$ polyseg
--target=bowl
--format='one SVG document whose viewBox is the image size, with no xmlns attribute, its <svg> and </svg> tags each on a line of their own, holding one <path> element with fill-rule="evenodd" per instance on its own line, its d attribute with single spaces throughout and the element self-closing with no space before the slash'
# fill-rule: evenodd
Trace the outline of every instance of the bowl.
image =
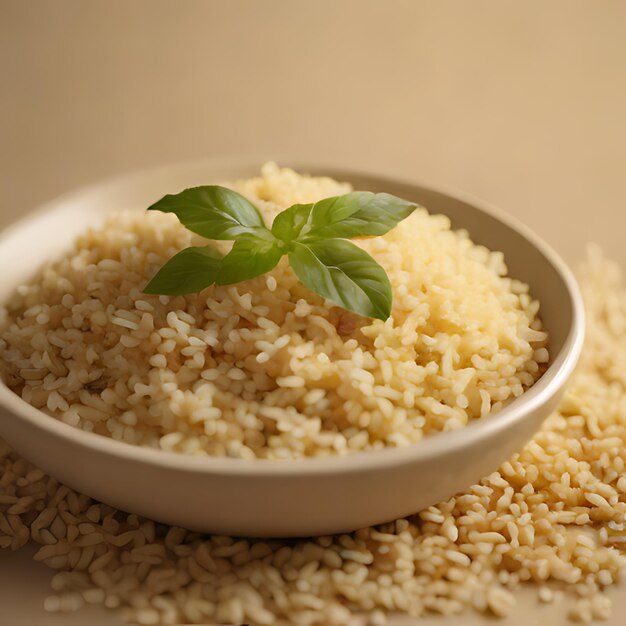
<svg viewBox="0 0 626 626">
<path fill-rule="evenodd" d="M 136 513 L 158 521 L 205 532 L 247 536 L 305 536 L 344 532 L 406 516 L 454 495 L 493 471 L 532 436 L 557 405 L 580 354 L 584 336 L 584 309 L 578 287 L 567 266 L 548 245 L 516 220 L 478 200 L 457 191 L 446 191 L 422 184 L 330 167 L 295 164 L 295 169 L 313 174 L 323 174 L 351 182 L 356 190 L 384 191 L 418 202 L 433 212 L 449 215 L 455 228 L 466 228 L 475 242 L 504 253 L 510 275 L 529 284 L 532 295 L 541 301 L 540 315 L 549 334 L 550 363 L 545 373 L 530 389 L 499 411 L 456 431 L 434 435 L 410 447 L 361 452 L 341 457 L 284 461 L 250 460 L 190 456 L 134 446 L 74 428 L 35 409 L 0 382 L 0 434 L 21 455 L 68 486 L 122 510 Z M 0 237 L 0 303 L 4 301 L 47 260 L 62 254 L 81 231 L 102 221 L 107 212 L 122 209 L 143 210 L 162 195 L 193 186 L 256 176 L 263 161 L 234 159 L 191 163 L 152 169 L 85 188 L 53 200 L 6 230 Z"/>
</svg>

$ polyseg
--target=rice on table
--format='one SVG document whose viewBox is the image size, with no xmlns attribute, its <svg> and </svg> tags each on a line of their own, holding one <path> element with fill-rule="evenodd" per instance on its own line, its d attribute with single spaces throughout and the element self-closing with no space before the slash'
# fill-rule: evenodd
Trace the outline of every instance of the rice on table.
<svg viewBox="0 0 626 626">
<path fill-rule="evenodd" d="M 503 255 L 473 244 L 465 232 L 452 232 L 448 218 L 419 209 L 385 236 L 355 241 L 385 268 L 394 290 L 392 317 L 386 322 L 366 318 L 329 304 L 298 281 L 285 259 L 269 274 L 229 287 L 210 287 L 197 295 L 171 297 L 143 295 L 142 289 L 166 260 L 193 241 L 193 236 L 174 216 L 153 212 L 120 212 L 109 218 L 104 226 L 83 234 L 65 257 L 48 263 L 32 283 L 22 287 L 9 304 L 0 341 L 0 361 L 6 383 L 28 402 L 71 425 L 134 444 L 187 453 L 246 458 L 282 459 L 341 454 L 361 450 L 410 445 L 432 432 L 455 429 L 502 407 L 536 382 L 549 358 L 538 315 L 539 303 L 529 295 L 528 286 L 507 277 Z M 260 176 L 234 185 L 261 209 L 268 225 L 276 213 L 295 202 L 308 202 L 348 192 L 350 187 L 327 178 L 306 177 L 268 163 Z"/>
<path fill-rule="evenodd" d="M 74 610 L 87 603 L 119 608 L 121 616 L 130 622 L 144 624 L 203 623 L 311 625 L 348 624 L 353 613 L 367 612 L 370 624 L 383 624 L 388 610 L 419 616 L 431 612 L 454 614 L 470 609 L 502 616 L 512 611 L 519 582 L 534 581 L 539 600 L 546 603 L 567 592 L 569 616 L 581 622 L 607 618 L 612 604 L 604 591 L 616 583 L 626 568 L 626 296 L 618 268 L 593 251 L 581 275 L 588 319 L 587 342 L 577 371 L 560 406 L 528 445 L 500 468 L 467 491 L 410 518 L 348 534 L 304 540 L 268 541 L 202 535 L 158 524 L 102 505 L 59 484 L 0 443 L 0 547 L 18 549 L 30 539 L 41 546 L 35 557 L 57 571 L 52 580 L 53 593 L 44 604 L 49 611 Z"/>
</svg>

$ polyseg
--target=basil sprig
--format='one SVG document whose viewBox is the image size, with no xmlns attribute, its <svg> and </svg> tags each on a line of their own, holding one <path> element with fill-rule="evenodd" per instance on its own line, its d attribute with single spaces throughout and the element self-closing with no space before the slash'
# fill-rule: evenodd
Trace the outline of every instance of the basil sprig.
<svg viewBox="0 0 626 626">
<path fill-rule="evenodd" d="M 208 239 L 235 241 L 229 253 L 224 256 L 211 246 L 191 247 L 183 250 L 170 259 L 157 273 L 144 289 L 145 293 L 167 295 L 195 293 L 213 284 L 230 285 L 262 275 L 275 267 L 283 256 L 287 255 L 292 269 L 304 286 L 345 309 L 370 317 L 386 320 L 390 315 L 392 303 L 391 285 L 385 271 L 370 255 L 346 239 L 355 237 L 383 235 L 412 213 L 418 205 L 385 193 L 354 192 L 308 204 L 296 204 L 283 211 L 274 219 L 271 229 L 267 228 L 258 209 L 242 195 L 222 186 L 202 186 L 184 190 L 178 194 L 165 196 L 147 209 L 173 213 L 186 228 Z"/>
</svg>

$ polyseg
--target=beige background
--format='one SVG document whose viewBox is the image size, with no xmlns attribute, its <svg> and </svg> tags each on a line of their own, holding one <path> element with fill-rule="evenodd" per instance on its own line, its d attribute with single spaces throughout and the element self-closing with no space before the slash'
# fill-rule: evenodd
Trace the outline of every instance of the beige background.
<svg viewBox="0 0 626 626">
<path fill-rule="evenodd" d="M 469 191 L 521 217 L 575 263 L 588 239 L 598 241 L 619 261 L 626 265 L 626 209 L 626 2 L 474 0 L 470 1 L 258 0 L 221 2 L 189 0 L 0 0 L 0 226 L 9 223 L 42 201 L 71 188 L 119 173 L 163 163 L 226 154 L 263 154 L 283 160 L 326 161 L 453 186 Z M 38 608 L 46 588 L 46 571 L 30 566 L 26 554 L 14 558 L 0 553 L 0 624 L 81 624 L 86 617 L 42 620 Z M 547 617 L 521 609 L 516 623 L 535 624 Z M 609 623 L 624 624 L 626 607 Z"/>
<path fill-rule="evenodd" d="M 44 199 L 89 181 L 154 164 L 226 153 L 250 153 L 333 161 L 458 186 L 519 215 L 572 258 L 587 239 L 601 240 L 626 263 L 623 239 L 626 181 L 626 1 L 555 0 L 387 1 L 283 0 L 244 1 L 0 0 L 0 214 L 4 223 Z"/>
</svg>

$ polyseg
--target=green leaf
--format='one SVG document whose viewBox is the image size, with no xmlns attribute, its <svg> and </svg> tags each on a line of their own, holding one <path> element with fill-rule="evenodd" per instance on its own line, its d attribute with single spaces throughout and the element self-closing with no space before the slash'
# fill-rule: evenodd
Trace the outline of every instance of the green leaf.
<svg viewBox="0 0 626 626">
<path fill-rule="evenodd" d="M 310 215 L 313 204 L 296 204 L 284 210 L 275 217 L 272 224 L 271 231 L 276 238 L 288 243 L 298 238 L 304 226 L 306 226 Z"/>
<path fill-rule="evenodd" d="M 340 239 L 294 242 L 293 250 L 289 254 L 289 260 L 292 268 L 302 283 L 308 288 L 344 308 L 366 316 L 386 320 L 391 313 L 392 295 L 390 282 L 383 268 L 369 255 L 359 247 L 348 241 Z"/>
<path fill-rule="evenodd" d="M 178 253 L 165 263 L 144 289 L 144 293 L 164 295 L 181 295 L 199 292 L 214 283 L 218 273 L 222 256 L 217 250 L 210 246 L 202 247 L 189 247 Z"/>
<path fill-rule="evenodd" d="M 211 239 L 234 240 L 233 249 L 224 257 L 211 247 L 187 248 L 168 261 L 145 288 L 145 293 L 180 294 L 196 292 L 212 284 L 229 285 L 256 277 L 273 269 L 284 254 L 288 254 L 293 269 L 304 285 L 340 306 L 366 316 L 387 320 L 391 312 L 392 294 L 389 279 L 380 265 L 360 248 L 345 240 L 351 237 L 384 235 L 418 206 L 386 193 L 356 192 L 322 200 L 316 203 L 294 205 L 276 216 L 271 229 L 266 228 L 259 210 L 243 196 L 229 189 L 218 186 L 204 186 L 187 189 L 178 194 L 166 196 L 149 208 L 175 214 L 183 225 L 193 232 Z"/>
<path fill-rule="evenodd" d="M 173 195 L 166 195 L 147 210 L 158 210 L 163 212 L 176 214 L 181 223 L 190 230 L 206 238 L 220 240 L 232 240 L 243 234 L 253 234 L 265 236 L 261 233 L 269 234 L 258 209 L 243 196 L 227 188 L 213 185 L 190 188 Z"/>
<path fill-rule="evenodd" d="M 384 235 L 413 212 L 417 208 L 416 204 L 386 193 L 358 192 L 353 192 L 348 194 L 326 199 L 314 204 L 311 211 L 310 220 L 311 228 L 308 235 L 318 238 L 372 236 Z"/>
<path fill-rule="evenodd" d="M 275 267 L 284 253 L 284 248 L 276 243 L 252 237 L 237 239 L 228 255 L 223 258 L 216 281 L 220 285 L 233 284 L 259 276 L 269 271 Z"/>
<path fill-rule="evenodd" d="M 385 234 L 413 212 L 418 205 L 386 193 L 353 192 L 345 195 L 328 198 L 313 204 L 303 205 L 296 205 L 284 211 L 275 218 L 272 230 L 275 236 L 285 241 L 291 241 L 295 239 L 348 238 L 362 236 L 377 236 Z"/>
</svg>

